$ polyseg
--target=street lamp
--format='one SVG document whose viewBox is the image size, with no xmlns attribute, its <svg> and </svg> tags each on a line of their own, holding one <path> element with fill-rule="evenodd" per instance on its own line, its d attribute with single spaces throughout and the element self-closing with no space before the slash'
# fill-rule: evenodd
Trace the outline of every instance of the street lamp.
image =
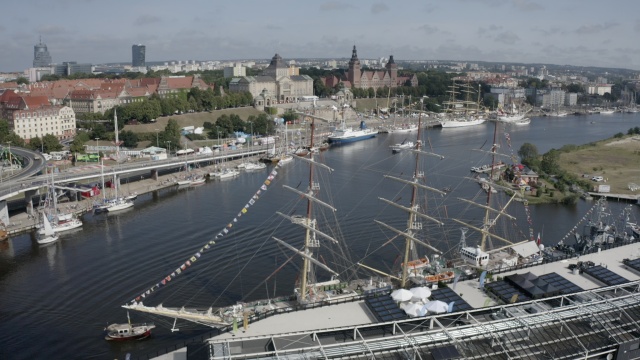
<svg viewBox="0 0 640 360">
<path fill-rule="evenodd" d="M 167 142 L 168 152 L 168 156 L 170 156 L 170 145 L 171 141 L 165 141 L 166 144 Z"/>
<path fill-rule="evenodd" d="M 158 136 L 159 129 L 155 129 L 156 133 L 156 147 L 159 147 L 159 143 Z"/>
</svg>

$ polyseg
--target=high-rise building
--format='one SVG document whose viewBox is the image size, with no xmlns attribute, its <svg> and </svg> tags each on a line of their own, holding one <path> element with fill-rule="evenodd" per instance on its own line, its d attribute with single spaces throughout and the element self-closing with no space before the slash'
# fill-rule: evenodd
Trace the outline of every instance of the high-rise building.
<svg viewBox="0 0 640 360">
<path fill-rule="evenodd" d="M 41 37 L 39 44 L 34 46 L 34 54 L 33 67 L 47 67 L 52 63 L 52 59 L 48 51 L 46 44 L 42 43 Z"/>
<path fill-rule="evenodd" d="M 144 45 L 138 44 L 132 46 L 132 66 L 135 67 L 145 67 L 145 60 L 146 46 Z"/>
</svg>

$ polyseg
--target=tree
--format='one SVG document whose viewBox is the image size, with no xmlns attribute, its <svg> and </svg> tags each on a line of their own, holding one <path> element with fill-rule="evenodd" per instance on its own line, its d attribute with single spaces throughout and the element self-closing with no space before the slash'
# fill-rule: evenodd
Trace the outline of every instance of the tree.
<svg viewBox="0 0 640 360">
<path fill-rule="evenodd" d="M 119 134 L 119 140 L 123 141 L 123 146 L 130 148 L 136 148 L 138 144 L 138 138 L 137 134 L 131 131 L 121 131 Z"/>
<path fill-rule="evenodd" d="M 45 152 L 48 153 L 52 151 L 59 151 L 63 149 L 63 147 L 59 140 L 56 136 L 51 134 L 48 134 L 43 136 L 42 141 L 44 149 Z"/>
<path fill-rule="evenodd" d="M 34 137 L 36 138 L 31 138 L 29 141 L 28 148 L 32 150 L 40 150 L 44 153 L 46 153 L 46 151 L 44 149 L 44 145 L 42 139 L 38 137 Z"/>
<path fill-rule="evenodd" d="M 102 139 L 106 139 L 107 137 L 107 131 L 105 127 L 102 123 L 98 123 L 93 125 L 92 130 L 90 137 L 94 139 L 97 138 Z"/>
<path fill-rule="evenodd" d="M 222 114 L 216 121 L 216 127 L 219 128 L 220 136 L 223 137 L 228 137 L 233 131 L 233 125 L 234 125 L 231 119 L 228 114 Z"/>
<path fill-rule="evenodd" d="M 537 160 L 539 156 L 539 154 L 536 146 L 532 144 L 527 142 L 522 145 L 518 151 L 518 155 L 519 155 L 523 164 L 530 165 L 531 162 Z"/>
<path fill-rule="evenodd" d="M 162 134 L 162 141 L 171 141 L 171 144 L 175 144 L 176 148 L 180 148 L 181 131 L 180 127 L 175 119 L 169 119 L 167 125 L 164 130 Z"/>
<path fill-rule="evenodd" d="M 29 84 L 29 80 L 27 78 L 23 77 L 19 77 L 16 79 L 16 83 L 20 85 L 23 84 L 29 85 L 27 84 Z"/>
<path fill-rule="evenodd" d="M 557 174 L 559 171 L 558 159 L 559 160 L 560 153 L 557 149 L 552 149 L 544 154 L 540 165 L 542 170 L 548 174 Z"/>
<path fill-rule="evenodd" d="M 85 151 L 85 146 L 84 148 L 85 143 L 86 143 L 91 140 L 91 139 L 88 133 L 84 132 L 78 132 L 71 144 L 70 145 L 70 151 L 73 153 L 84 153 Z"/>
</svg>

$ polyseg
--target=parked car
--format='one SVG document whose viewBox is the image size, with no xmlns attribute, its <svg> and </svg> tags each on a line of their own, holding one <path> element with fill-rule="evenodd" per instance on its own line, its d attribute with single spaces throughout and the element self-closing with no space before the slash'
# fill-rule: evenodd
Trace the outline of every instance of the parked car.
<svg viewBox="0 0 640 360">
<path fill-rule="evenodd" d="M 604 178 L 601 176 L 595 176 L 591 178 L 591 180 L 597 182 L 604 181 Z"/>
</svg>

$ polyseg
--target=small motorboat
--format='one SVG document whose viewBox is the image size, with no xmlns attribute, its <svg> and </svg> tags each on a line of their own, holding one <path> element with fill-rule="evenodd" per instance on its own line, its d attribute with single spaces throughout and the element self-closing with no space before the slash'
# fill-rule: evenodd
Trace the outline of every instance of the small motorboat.
<svg viewBox="0 0 640 360">
<path fill-rule="evenodd" d="M 133 324 L 131 322 L 127 312 L 128 323 L 116 323 L 108 325 L 105 329 L 106 331 L 105 339 L 109 341 L 117 341 L 138 340 L 147 339 L 151 334 L 151 330 L 156 327 L 153 323 Z"/>
<path fill-rule="evenodd" d="M 415 147 L 414 143 L 410 141 L 404 141 L 401 143 L 390 146 L 391 149 L 393 153 L 396 153 L 402 151 L 402 150 L 411 149 Z"/>
</svg>

